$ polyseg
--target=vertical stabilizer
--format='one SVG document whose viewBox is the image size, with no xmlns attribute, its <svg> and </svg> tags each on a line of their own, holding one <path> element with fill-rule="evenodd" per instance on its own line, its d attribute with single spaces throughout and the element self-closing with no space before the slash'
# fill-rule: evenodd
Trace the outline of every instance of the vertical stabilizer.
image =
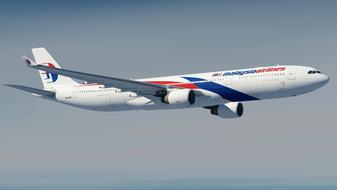
<svg viewBox="0 0 337 190">
<path fill-rule="evenodd" d="M 41 78 L 43 85 L 44 89 L 48 89 L 53 90 L 58 87 L 73 86 L 79 84 L 71 78 L 60 75 L 39 70 L 39 74 Z M 41 47 L 42 48 L 36 48 L 32 49 L 32 51 L 36 64 L 40 64 L 46 66 L 56 68 L 62 68 L 48 52 L 46 49 Z"/>
</svg>

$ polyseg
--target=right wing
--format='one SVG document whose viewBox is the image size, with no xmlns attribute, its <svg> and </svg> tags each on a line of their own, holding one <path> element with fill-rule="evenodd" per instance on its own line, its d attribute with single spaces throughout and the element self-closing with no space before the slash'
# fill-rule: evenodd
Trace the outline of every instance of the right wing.
<svg viewBox="0 0 337 190">
<path fill-rule="evenodd" d="M 92 83 L 96 83 L 105 85 L 105 87 L 113 87 L 118 88 L 124 91 L 131 91 L 145 95 L 147 95 L 162 96 L 166 94 L 166 86 L 147 83 L 145 82 L 130 80 L 105 76 L 93 74 L 81 72 L 58 68 L 55 68 L 49 67 L 34 63 L 27 63 L 28 66 L 35 69 L 40 70 L 46 71 L 47 72 L 65 76 L 82 80 Z"/>
</svg>

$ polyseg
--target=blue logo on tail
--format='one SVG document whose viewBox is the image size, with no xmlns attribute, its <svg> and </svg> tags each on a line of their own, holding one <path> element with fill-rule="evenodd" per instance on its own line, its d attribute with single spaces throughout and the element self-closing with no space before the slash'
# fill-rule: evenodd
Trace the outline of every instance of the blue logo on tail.
<svg viewBox="0 0 337 190">
<path fill-rule="evenodd" d="M 48 80 L 47 83 L 51 83 L 55 82 L 58 78 L 58 75 L 53 73 L 45 72 L 46 73 L 42 73 L 46 75 L 46 78 L 43 80 Z M 48 62 L 48 67 L 55 68 L 55 66 L 53 64 L 49 63 Z"/>
</svg>

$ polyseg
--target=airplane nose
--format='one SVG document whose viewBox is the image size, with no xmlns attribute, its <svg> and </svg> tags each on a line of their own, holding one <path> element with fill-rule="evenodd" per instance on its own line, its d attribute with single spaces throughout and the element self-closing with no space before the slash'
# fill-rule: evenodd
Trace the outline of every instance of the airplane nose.
<svg viewBox="0 0 337 190">
<path fill-rule="evenodd" d="M 323 73 L 318 81 L 318 84 L 321 86 L 323 86 L 328 83 L 330 79 L 329 78 L 327 75 L 324 74 Z"/>
<path fill-rule="evenodd" d="M 330 80 L 328 76 L 326 75 L 322 76 L 325 78 L 323 80 L 326 85 L 329 81 Z"/>
</svg>

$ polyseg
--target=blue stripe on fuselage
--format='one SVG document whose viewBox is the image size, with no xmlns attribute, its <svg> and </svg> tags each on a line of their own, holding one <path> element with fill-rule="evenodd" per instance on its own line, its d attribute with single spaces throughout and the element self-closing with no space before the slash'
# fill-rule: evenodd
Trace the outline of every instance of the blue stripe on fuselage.
<svg viewBox="0 0 337 190">
<path fill-rule="evenodd" d="M 206 81 L 205 79 L 193 77 L 181 77 L 188 80 L 193 83 L 200 88 L 203 89 L 213 92 L 220 95 L 221 97 L 230 101 L 235 101 L 235 102 L 239 101 L 243 101 L 260 100 L 257 98 L 244 93 L 238 91 L 219 84 L 218 83 Z"/>
</svg>

